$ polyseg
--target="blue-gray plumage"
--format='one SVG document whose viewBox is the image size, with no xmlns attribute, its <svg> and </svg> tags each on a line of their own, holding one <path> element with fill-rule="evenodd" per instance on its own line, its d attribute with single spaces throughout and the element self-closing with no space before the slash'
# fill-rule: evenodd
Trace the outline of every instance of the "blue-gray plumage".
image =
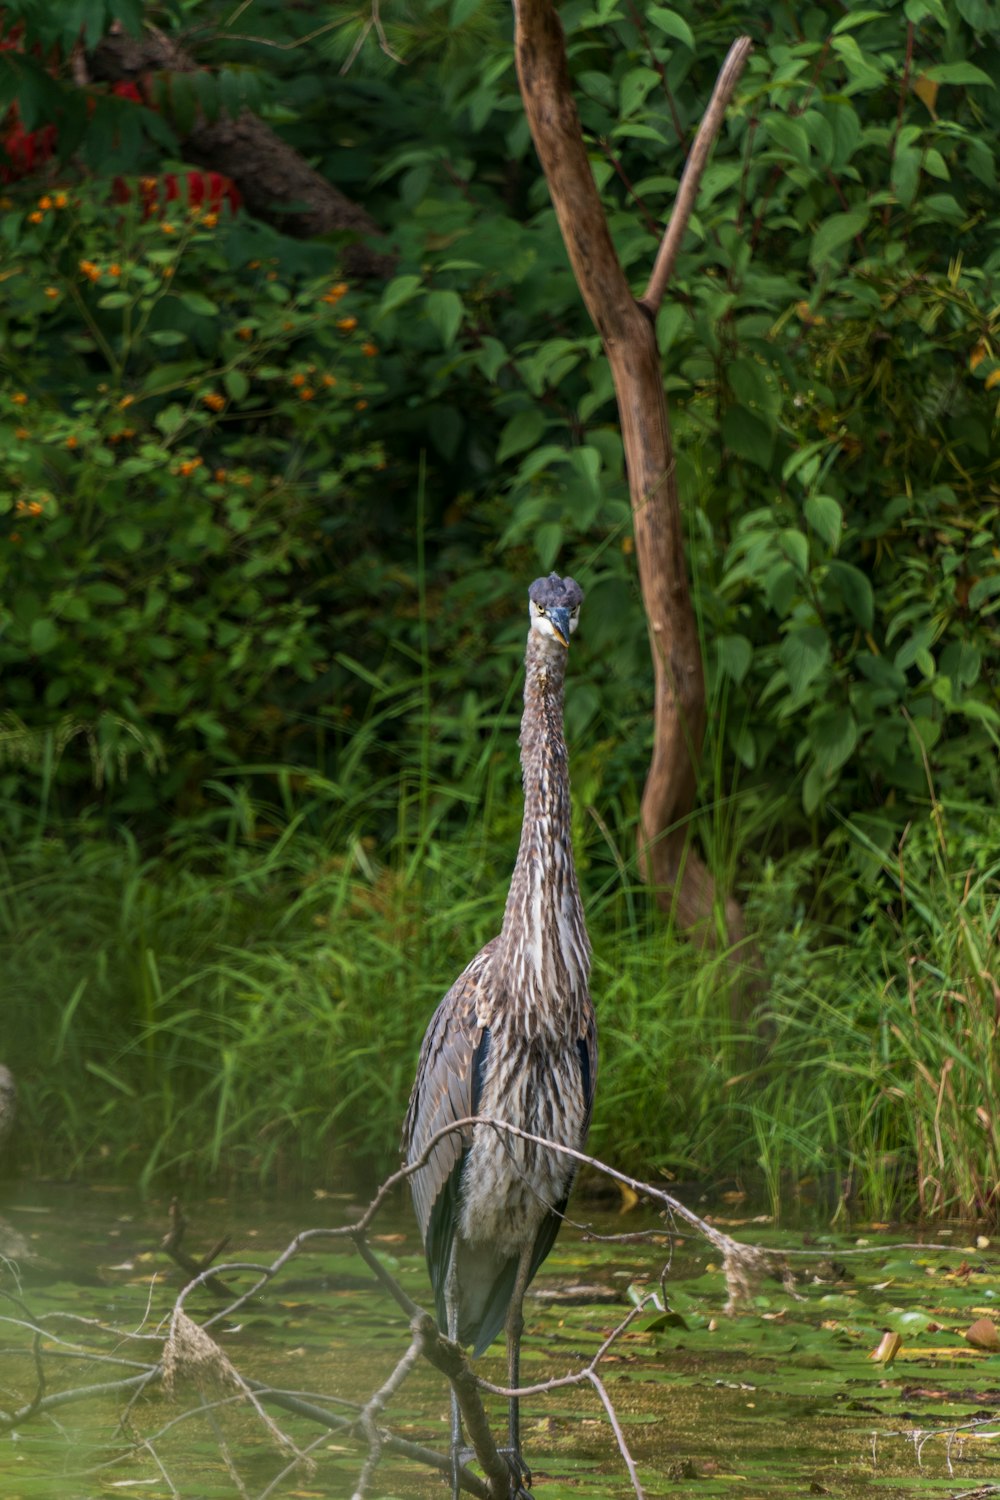
<svg viewBox="0 0 1000 1500">
<path fill-rule="evenodd" d="M 531 584 L 524 703 L 520 740 L 525 802 L 521 838 L 500 934 L 482 949 L 444 997 L 426 1032 L 404 1129 L 405 1159 L 417 1160 L 437 1130 L 476 1113 L 502 1120 L 558 1144 L 582 1149 L 589 1128 L 597 1066 L 595 1018 L 588 991 L 590 951 L 573 860 L 568 762 L 563 726 L 563 690 L 570 637 L 577 623 L 583 593 L 573 579 L 552 575 Z M 509 1384 L 517 1386 L 523 1294 L 556 1237 L 576 1170 L 572 1159 L 483 1125 L 445 1136 L 410 1180 L 442 1329 L 481 1355 L 506 1324 Z M 520 1458 L 517 1401 L 510 1404 L 511 1495 L 524 1497 L 529 1480 Z M 453 1404 L 453 1494 L 457 1496 L 460 1432 Z"/>
</svg>

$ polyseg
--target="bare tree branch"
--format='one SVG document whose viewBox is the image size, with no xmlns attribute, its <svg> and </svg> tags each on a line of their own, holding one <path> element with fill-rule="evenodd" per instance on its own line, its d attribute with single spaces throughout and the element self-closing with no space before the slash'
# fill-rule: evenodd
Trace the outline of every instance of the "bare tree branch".
<svg viewBox="0 0 1000 1500">
<path fill-rule="evenodd" d="M 721 1256 L 726 1272 L 731 1313 L 744 1304 L 762 1270 L 780 1270 L 784 1260 L 757 1246 L 740 1243 L 659 1188 L 608 1167 L 598 1159 L 491 1118 L 473 1116 L 448 1125 L 430 1141 L 423 1156 L 387 1178 L 355 1221 L 343 1226 L 307 1230 L 295 1236 L 268 1264 L 245 1260 L 203 1269 L 176 1294 L 157 1334 L 142 1332 L 153 1313 L 149 1300 L 138 1329 L 119 1329 L 102 1319 L 54 1313 L 36 1317 L 21 1296 L 4 1293 L 16 1315 L 0 1319 L 6 1333 L 22 1334 L 25 1347 L 2 1352 L 19 1356 L 34 1374 L 34 1390 L 14 1408 L 0 1413 L 0 1430 L 10 1431 L 76 1403 L 105 1398 L 127 1402 L 118 1430 L 129 1429 L 111 1463 L 139 1453 L 147 1454 L 173 1495 L 180 1495 L 158 1450 L 164 1437 L 181 1424 L 196 1419 L 208 1424 L 237 1494 L 249 1494 L 240 1454 L 222 1426 L 230 1410 L 249 1407 L 280 1456 L 280 1464 L 254 1500 L 270 1500 L 299 1468 L 321 1461 L 331 1433 L 358 1445 L 360 1464 L 353 1500 L 369 1500 L 380 1464 L 388 1453 L 451 1476 L 450 1454 L 399 1437 L 384 1424 L 393 1402 L 422 1359 L 441 1372 L 458 1397 L 467 1433 L 486 1476 L 482 1480 L 466 1466 L 459 1475 L 462 1488 L 478 1500 L 508 1500 L 510 1473 L 490 1429 L 483 1395 L 533 1397 L 576 1386 L 593 1390 L 638 1500 L 645 1491 L 601 1367 L 642 1314 L 664 1305 L 674 1220 L 708 1242 Z M 462 1348 L 441 1335 L 432 1317 L 413 1301 L 378 1257 L 365 1236 L 391 1191 L 421 1166 L 438 1141 L 452 1130 L 467 1131 L 478 1124 L 558 1152 L 627 1186 L 670 1216 L 667 1226 L 646 1237 L 666 1243 L 667 1260 L 658 1286 L 637 1297 L 582 1365 L 514 1392 L 478 1378 Z M 408 1319 L 409 1341 L 381 1382 L 363 1401 L 280 1388 L 243 1373 L 208 1330 L 275 1282 L 293 1260 L 319 1244 L 346 1240 L 354 1247 L 382 1290 L 396 1302 Z M 199 1323 L 187 1309 L 196 1291 L 216 1275 L 248 1278 L 250 1287 Z M 197 1401 L 143 1431 L 138 1397 L 158 1389 L 176 1395 L 193 1385 Z M 74 1361 L 85 1358 L 121 1369 L 118 1378 L 85 1386 L 53 1389 Z M 303 1442 L 275 1423 L 269 1412 L 278 1411 L 320 1430 Z M 950 1442 L 975 1425 L 973 1421 L 916 1433 L 921 1443 L 940 1435 Z M 115 1352 L 123 1339 L 155 1348 L 155 1356 L 144 1362 Z M 79 1336 L 73 1343 L 52 1331 L 61 1319 L 69 1322 Z M 963 1247 L 922 1245 L 914 1248 L 964 1255 Z M 883 1253 L 884 1246 L 854 1247 L 855 1253 Z M 633 1244 L 635 1234 L 599 1237 Z M 821 1247 L 800 1253 L 820 1258 L 829 1252 Z"/>
<path fill-rule="evenodd" d="M 684 168 L 671 216 L 660 246 L 648 286 L 638 304 L 655 317 L 672 277 L 677 255 L 695 203 L 701 179 L 713 145 L 722 125 L 727 108 L 752 48 L 751 39 L 745 36 L 737 39 L 732 45 L 717 79 L 714 90 Z"/>
<path fill-rule="evenodd" d="M 604 345 L 616 392 L 632 507 L 637 560 L 654 670 L 654 749 L 642 799 L 639 850 L 641 871 L 663 906 L 675 910 L 680 926 L 706 944 L 722 940 L 735 950 L 746 939 L 742 911 L 731 895 L 718 903 L 714 880 L 690 841 L 688 822 L 694 803 L 698 766 L 706 723 L 704 674 L 684 555 L 682 522 L 668 412 L 654 324 L 710 149 L 751 46 L 745 37 L 733 45 L 683 175 L 681 191 L 644 299 L 635 299 L 617 257 L 590 167 L 569 77 L 564 37 L 553 0 L 515 0 L 515 54 L 524 108 L 580 292 Z"/>
</svg>

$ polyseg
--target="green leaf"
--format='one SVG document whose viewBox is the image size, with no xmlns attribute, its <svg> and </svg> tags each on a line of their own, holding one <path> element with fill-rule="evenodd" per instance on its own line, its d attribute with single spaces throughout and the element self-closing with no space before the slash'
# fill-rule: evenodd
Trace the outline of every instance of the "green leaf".
<svg viewBox="0 0 1000 1500">
<path fill-rule="evenodd" d="M 804 516 L 809 525 L 827 544 L 831 551 L 836 551 L 839 545 L 843 524 L 843 514 L 840 504 L 832 497 L 824 495 L 812 495 L 807 498 L 804 505 Z"/>
<path fill-rule="evenodd" d="M 535 445 L 544 433 L 547 425 L 545 418 L 539 409 L 532 407 L 517 413 L 507 422 L 501 435 L 496 457 L 497 464 L 503 463 L 506 459 Z"/>
<path fill-rule="evenodd" d="M 778 540 L 782 551 L 790 560 L 801 576 L 805 577 L 809 570 L 809 553 L 807 537 L 797 528 L 784 528 L 779 534 Z"/>
<path fill-rule="evenodd" d="M 746 725 L 742 725 L 735 734 L 733 741 L 733 747 L 738 759 L 746 768 L 751 770 L 755 768 L 758 758 L 757 746 L 754 734 Z"/>
<path fill-rule="evenodd" d="M 774 433 L 771 425 L 755 414 L 740 406 L 731 406 L 724 414 L 721 425 L 723 441 L 736 455 L 751 462 L 765 470 L 770 468 L 774 449 Z"/>
<path fill-rule="evenodd" d="M 187 291 L 180 294 L 179 300 L 187 310 L 200 316 L 213 317 L 218 313 L 218 305 L 207 297 L 200 293 Z"/>
<path fill-rule="evenodd" d="M 773 428 L 781 403 L 781 391 L 773 370 L 758 360 L 742 357 L 731 362 L 726 369 L 731 388 L 742 406 L 754 411 L 769 428 Z"/>
<path fill-rule="evenodd" d="M 450 26 L 452 30 L 459 28 L 482 8 L 484 0 L 452 0 L 450 19 Z"/>
<path fill-rule="evenodd" d="M 827 779 L 818 763 L 814 762 L 810 767 L 803 781 L 802 799 L 804 811 L 811 816 L 823 802 L 827 788 Z"/>
<path fill-rule="evenodd" d="M 51 618 L 42 616 L 34 619 L 31 624 L 29 634 L 29 645 L 32 652 L 39 655 L 43 654 L 53 649 L 60 642 L 60 633 L 55 622 Z"/>
<path fill-rule="evenodd" d="M 779 149 L 788 153 L 799 165 L 808 166 L 810 155 L 810 143 L 806 130 L 800 121 L 779 113 L 772 113 L 765 118 L 764 125 L 767 134 Z"/>
<path fill-rule="evenodd" d="M 897 149 L 891 172 L 891 185 L 900 204 L 905 207 L 911 206 L 916 195 L 920 171 L 920 152 L 910 149 Z"/>
<path fill-rule="evenodd" d="M 106 293 L 98 300 L 97 307 L 104 309 L 115 309 L 123 307 L 129 304 L 132 298 L 126 293 L 120 290 Z"/>
<path fill-rule="evenodd" d="M 115 524 L 112 534 L 115 540 L 120 544 L 124 551 L 131 553 L 139 549 L 143 541 L 143 532 L 139 526 L 129 521 L 120 521 Z"/>
<path fill-rule="evenodd" d="M 600 482 L 601 462 L 601 453 L 594 447 L 589 445 L 572 449 L 569 454 L 569 464 L 583 481 L 592 498 L 599 504 L 603 497 L 603 490 Z"/>
<path fill-rule="evenodd" d="M 449 348 L 454 344 L 463 316 L 463 303 L 458 294 L 452 290 L 431 291 L 426 298 L 426 315 L 437 331 L 445 348 Z"/>
<path fill-rule="evenodd" d="M 924 75 L 931 81 L 940 84 L 956 84 L 968 86 L 987 86 L 992 88 L 996 86 L 990 75 L 969 62 L 959 61 L 958 62 L 939 64 L 924 70 Z"/>
<path fill-rule="evenodd" d="M 659 74 L 650 67 L 636 67 L 627 72 L 621 82 L 619 94 L 619 113 L 621 119 L 626 119 L 640 108 L 647 96 L 660 82 Z"/>
<path fill-rule="evenodd" d="M 825 711 L 814 719 L 809 728 L 809 739 L 815 753 L 816 762 L 825 777 L 832 777 L 852 755 L 858 740 L 858 727 L 853 715 L 844 708 L 836 711 Z"/>
<path fill-rule="evenodd" d="M 1000 572 L 977 579 L 969 590 L 968 601 L 969 610 L 978 611 L 985 604 L 1000 595 Z"/>
<path fill-rule="evenodd" d="M 793 694 L 800 696 L 822 671 L 829 657 L 829 641 L 824 631 L 818 627 L 808 626 L 791 632 L 786 636 L 779 649 L 779 659 L 785 671 Z"/>
<path fill-rule="evenodd" d="M 934 194 L 922 199 L 921 205 L 923 209 L 931 218 L 958 225 L 964 222 L 967 216 L 966 212 L 952 194 Z"/>
<path fill-rule="evenodd" d="M 389 282 L 383 292 L 379 307 L 379 315 L 390 312 L 412 299 L 422 289 L 423 279 L 420 275 L 407 274 L 396 278 Z"/>
<path fill-rule="evenodd" d="M 863 629 L 870 630 L 874 619 L 874 594 L 868 577 L 855 566 L 836 560 L 830 563 L 827 568 L 826 581 L 832 584 L 844 605 Z"/>
<path fill-rule="evenodd" d="M 233 369 L 223 372 L 222 382 L 231 399 L 238 402 L 244 400 L 248 393 L 250 388 L 249 379 L 243 371 L 238 369 Z"/>
<path fill-rule="evenodd" d="M 155 424 L 165 436 L 170 437 L 186 424 L 187 415 L 181 406 L 176 403 L 171 403 L 154 417 Z"/>
<path fill-rule="evenodd" d="M 563 528 L 559 522 L 545 522 L 537 528 L 535 534 L 535 544 L 537 553 L 543 569 L 550 570 L 555 562 L 563 539 Z"/>
<path fill-rule="evenodd" d="M 746 675 L 752 659 L 752 644 L 746 637 L 736 634 L 730 634 L 717 637 L 716 646 L 721 670 L 736 683 L 741 683 Z"/>
<path fill-rule="evenodd" d="M 665 34 L 681 42 L 693 52 L 696 48 L 694 35 L 688 22 L 674 11 L 654 4 L 646 10 L 646 16 L 649 21 Z"/>
<path fill-rule="evenodd" d="M 880 10 L 870 9 L 854 11 L 840 18 L 832 28 L 831 35 L 836 36 L 861 26 L 872 20 L 883 20 L 884 12 Z"/>
<path fill-rule="evenodd" d="M 831 215 L 815 232 L 809 256 L 810 264 L 817 268 L 832 260 L 845 245 L 863 231 L 868 222 L 869 212 L 867 205 L 863 205 L 846 212 Z"/>
</svg>

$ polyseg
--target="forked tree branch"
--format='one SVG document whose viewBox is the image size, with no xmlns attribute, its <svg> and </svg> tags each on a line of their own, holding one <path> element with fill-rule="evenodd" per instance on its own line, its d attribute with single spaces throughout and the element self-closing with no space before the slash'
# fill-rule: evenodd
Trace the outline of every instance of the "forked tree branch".
<svg viewBox="0 0 1000 1500">
<path fill-rule="evenodd" d="M 705 943 L 721 937 L 733 947 L 745 937 L 742 911 L 731 896 L 717 904 L 714 880 L 690 842 L 689 827 L 706 719 L 704 673 L 684 554 L 683 531 L 669 419 L 655 331 L 655 313 L 664 297 L 710 150 L 750 50 L 747 37 L 734 43 L 721 73 L 683 175 L 681 189 L 644 298 L 635 298 L 616 254 L 590 165 L 571 88 L 562 29 L 552 0 L 515 0 L 515 55 L 525 112 L 581 296 L 604 344 L 615 387 L 627 469 L 640 580 L 654 668 L 654 750 L 641 804 L 640 866 L 663 906 L 674 909 L 681 927 Z M 725 932 L 715 930 L 720 916 Z"/>
<path fill-rule="evenodd" d="M 0 1431 L 16 1429 L 76 1403 L 111 1397 L 127 1402 L 118 1430 L 129 1435 L 104 1468 L 139 1452 L 147 1454 L 176 1494 L 161 1448 L 166 1437 L 181 1424 L 196 1419 L 210 1422 L 237 1492 L 251 1493 L 219 1424 L 228 1408 L 248 1409 L 280 1459 L 277 1470 L 253 1500 L 272 1500 L 296 1471 L 313 1465 L 334 1434 L 361 1447 L 354 1500 L 367 1500 L 383 1457 L 388 1453 L 451 1475 L 449 1455 L 399 1437 L 381 1424 L 384 1415 L 422 1358 L 443 1373 L 458 1396 L 467 1430 L 487 1478 L 481 1479 L 466 1467 L 460 1473 L 462 1489 L 479 1500 L 506 1500 L 510 1473 L 498 1454 L 481 1398 L 483 1393 L 530 1396 L 584 1384 L 595 1391 L 638 1500 L 644 1500 L 642 1483 L 601 1368 L 619 1340 L 656 1298 L 655 1289 L 638 1299 L 585 1362 L 559 1376 L 511 1391 L 477 1378 L 461 1348 L 441 1335 L 432 1318 L 411 1299 L 367 1244 L 366 1233 L 391 1191 L 421 1166 L 436 1144 L 452 1130 L 467 1132 L 478 1124 L 566 1155 L 631 1188 L 704 1237 L 720 1252 L 729 1284 L 730 1312 L 748 1296 L 753 1279 L 766 1269 L 781 1269 L 767 1250 L 737 1242 L 661 1190 L 609 1168 L 595 1158 L 487 1117 L 468 1117 L 437 1132 L 421 1158 L 397 1172 L 382 1185 L 363 1214 L 350 1225 L 301 1232 L 267 1264 L 240 1261 L 204 1270 L 175 1297 L 169 1310 L 154 1306 L 155 1278 L 140 1327 L 124 1330 L 97 1319 L 59 1312 L 34 1317 L 22 1298 L 0 1288 L 0 1298 L 17 1316 L 0 1315 L 5 1341 L 5 1401 L 10 1402 L 18 1355 L 28 1364 L 32 1394 L 0 1414 Z M 319 1242 L 340 1240 L 356 1245 L 382 1287 L 408 1315 L 410 1340 L 386 1377 L 362 1403 L 278 1388 L 243 1374 L 207 1330 L 222 1317 L 228 1318 L 277 1278 L 292 1260 Z M 224 1309 L 197 1324 L 184 1305 L 214 1275 L 233 1277 L 249 1273 L 253 1283 Z M 159 1387 L 179 1393 L 187 1382 L 194 1386 L 197 1400 L 150 1431 L 137 1431 L 143 1416 L 154 1410 L 148 1396 Z M 81 1387 L 55 1388 L 75 1359 L 121 1371 L 116 1378 Z M 298 1443 L 270 1419 L 272 1409 L 319 1428 L 319 1437 Z M 118 1351 L 125 1338 L 131 1345 L 153 1343 L 158 1354 L 146 1360 L 122 1356 Z M 962 1247 L 924 1244 L 916 1248 L 964 1256 Z M 840 1254 L 883 1253 L 873 1245 Z M 672 1241 L 670 1221 L 655 1236 Z M 828 1251 L 821 1246 L 801 1254 L 822 1258 Z M 599 1236 L 629 1244 L 635 1235 Z M 22 1336 L 24 1348 L 10 1347 L 11 1334 Z M 78 1333 L 75 1341 L 56 1332 L 64 1327 Z"/>
<path fill-rule="evenodd" d="M 649 284 L 639 304 L 655 317 L 671 280 L 678 252 L 695 204 L 701 180 L 714 142 L 721 129 L 725 113 L 752 49 L 751 39 L 745 36 L 737 39 L 731 46 L 719 75 L 683 171 L 673 209 L 655 261 Z"/>
</svg>

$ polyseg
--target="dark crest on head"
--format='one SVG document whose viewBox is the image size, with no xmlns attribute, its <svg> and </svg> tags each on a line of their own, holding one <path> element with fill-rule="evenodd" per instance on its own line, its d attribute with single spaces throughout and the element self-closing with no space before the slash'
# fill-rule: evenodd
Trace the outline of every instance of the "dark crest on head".
<svg viewBox="0 0 1000 1500">
<path fill-rule="evenodd" d="M 529 588 L 529 599 L 537 605 L 543 606 L 547 609 L 562 607 L 572 610 L 581 604 L 584 596 L 581 588 L 572 577 L 560 578 L 554 571 L 546 578 L 536 579 Z"/>
</svg>

